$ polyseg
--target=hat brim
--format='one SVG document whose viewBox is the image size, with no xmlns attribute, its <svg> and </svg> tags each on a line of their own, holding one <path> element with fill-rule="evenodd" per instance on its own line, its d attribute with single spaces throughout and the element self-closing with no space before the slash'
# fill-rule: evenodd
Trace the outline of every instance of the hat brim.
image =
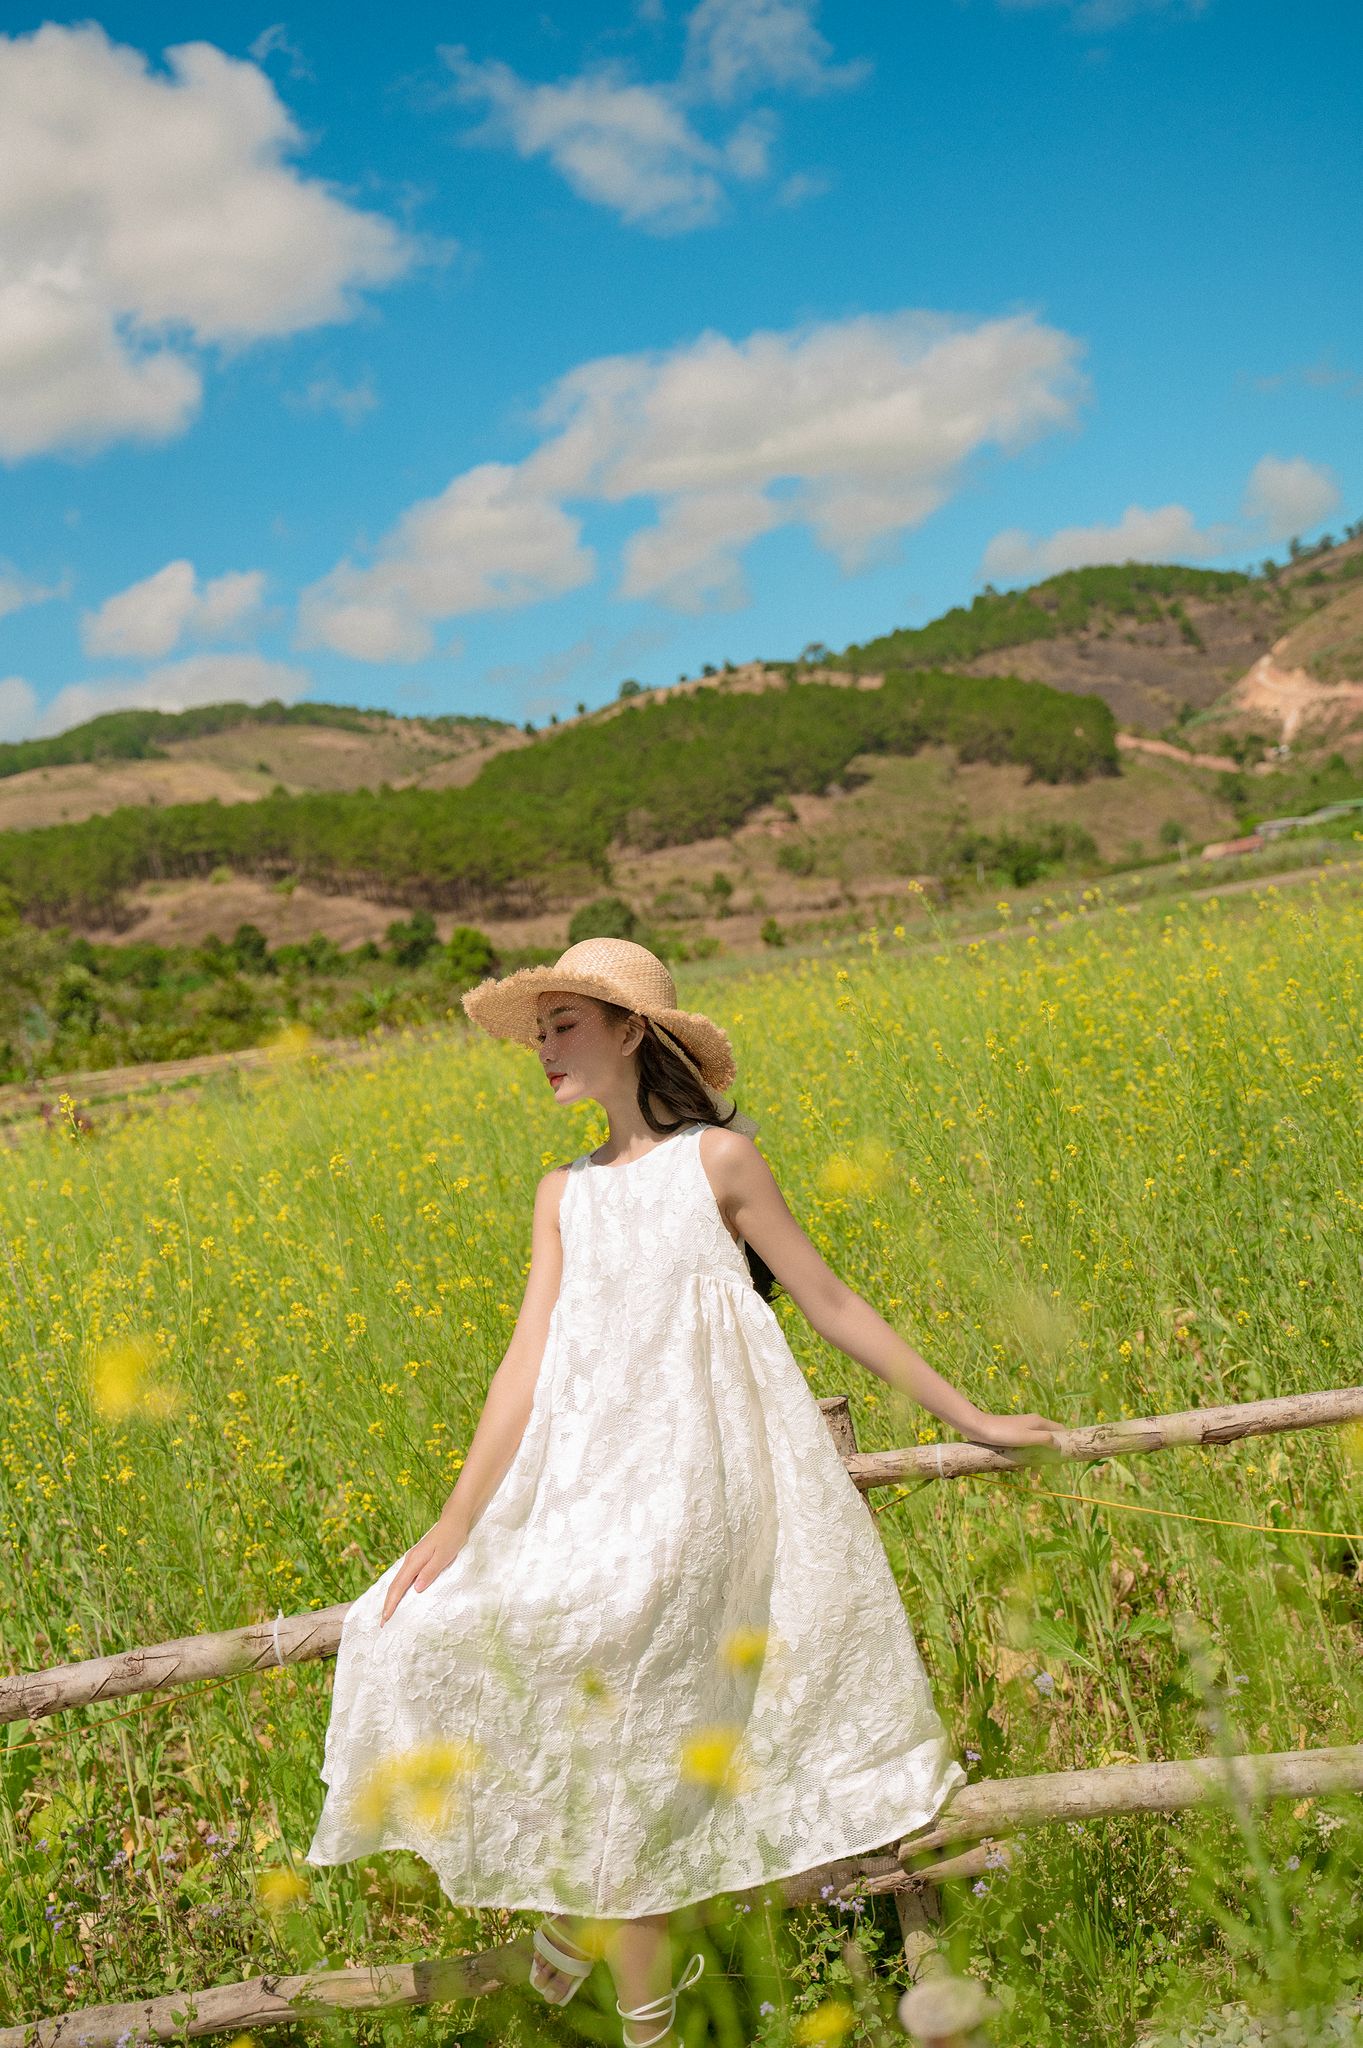
<svg viewBox="0 0 1363 2048">
<path fill-rule="evenodd" d="M 519 970 L 503 978 L 489 978 L 463 993 L 461 1003 L 470 1020 L 492 1035 L 533 1047 L 536 1042 L 538 996 L 550 990 L 578 993 L 625 1006 L 656 1022 L 679 1039 L 695 1062 L 704 1080 L 715 1089 L 729 1089 L 737 1075 L 736 1061 L 728 1035 L 706 1015 L 672 1008 L 654 1009 L 627 1002 L 616 983 L 601 975 L 565 973 L 548 964 Z"/>
</svg>

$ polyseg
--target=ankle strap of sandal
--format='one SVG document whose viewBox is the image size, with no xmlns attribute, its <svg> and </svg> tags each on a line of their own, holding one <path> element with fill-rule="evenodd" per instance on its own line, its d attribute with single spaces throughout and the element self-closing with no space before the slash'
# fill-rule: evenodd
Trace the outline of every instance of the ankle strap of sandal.
<svg viewBox="0 0 1363 2048">
<path fill-rule="evenodd" d="M 698 1953 L 692 1956 L 681 1976 L 671 1991 L 630 2010 L 623 2008 L 617 1998 L 616 2011 L 622 2018 L 631 2020 L 666 2019 L 666 2024 L 656 2038 L 660 2038 L 675 2017 L 676 2002 L 680 1992 L 696 1980 L 704 1970 L 704 1956 Z M 648 2048 L 648 2044 L 635 2044 L 635 2048 Z"/>
</svg>

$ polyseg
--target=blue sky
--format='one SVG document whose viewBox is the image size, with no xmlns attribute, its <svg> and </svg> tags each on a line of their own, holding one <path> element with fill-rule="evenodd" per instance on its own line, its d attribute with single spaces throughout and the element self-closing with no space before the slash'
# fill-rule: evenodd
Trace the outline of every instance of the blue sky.
<svg viewBox="0 0 1363 2048">
<path fill-rule="evenodd" d="M 5 10 L 0 75 L 0 737 L 51 731 L 114 705 L 282 696 L 542 721 L 611 699 L 627 674 L 656 685 L 714 663 L 847 644 L 1074 562 L 1132 557 L 1240 565 L 1363 515 L 1363 318 L 1358 216 L 1363 14 L 1347 1 L 923 0 L 897 8 L 800 0 L 627 0 L 619 6 L 404 8 L 338 31 L 336 10 L 106 7 L 95 17 Z"/>
</svg>

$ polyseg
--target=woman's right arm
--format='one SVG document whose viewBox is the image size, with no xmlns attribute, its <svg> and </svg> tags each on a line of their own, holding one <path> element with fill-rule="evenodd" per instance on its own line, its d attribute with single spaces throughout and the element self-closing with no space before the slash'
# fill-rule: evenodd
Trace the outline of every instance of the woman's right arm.
<svg viewBox="0 0 1363 2048">
<path fill-rule="evenodd" d="M 519 1315 L 502 1361 L 492 1375 L 481 1414 L 455 1486 L 435 1525 L 406 1555 L 387 1592 L 381 1621 L 385 1623 L 411 1586 L 423 1591 L 458 1555 L 472 1527 L 512 1463 L 530 1417 L 537 1380 L 547 1343 L 550 1318 L 558 1296 L 562 1271 L 559 1207 L 567 1169 L 559 1166 L 544 1174 L 537 1186 L 533 1213 L 531 1262 Z"/>
</svg>

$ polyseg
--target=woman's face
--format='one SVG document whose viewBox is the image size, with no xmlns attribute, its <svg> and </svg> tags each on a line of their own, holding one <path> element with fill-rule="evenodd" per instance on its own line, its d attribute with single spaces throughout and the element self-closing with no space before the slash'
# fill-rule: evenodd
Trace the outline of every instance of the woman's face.
<svg viewBox="0 0 1363 2048">
<path fill-rule="evenodd" d="M 642 1021 L 634 1015 L 621 1022 L 611 1022 L 605 1009 L 591 998 L 576 993 L 544 991 L 537 1000 L 536 1050 L 556 1101 L 614 1100 L 623 1086 L 633 1083 L 629 1070 L 642 1035 Z"/>
</svg>

